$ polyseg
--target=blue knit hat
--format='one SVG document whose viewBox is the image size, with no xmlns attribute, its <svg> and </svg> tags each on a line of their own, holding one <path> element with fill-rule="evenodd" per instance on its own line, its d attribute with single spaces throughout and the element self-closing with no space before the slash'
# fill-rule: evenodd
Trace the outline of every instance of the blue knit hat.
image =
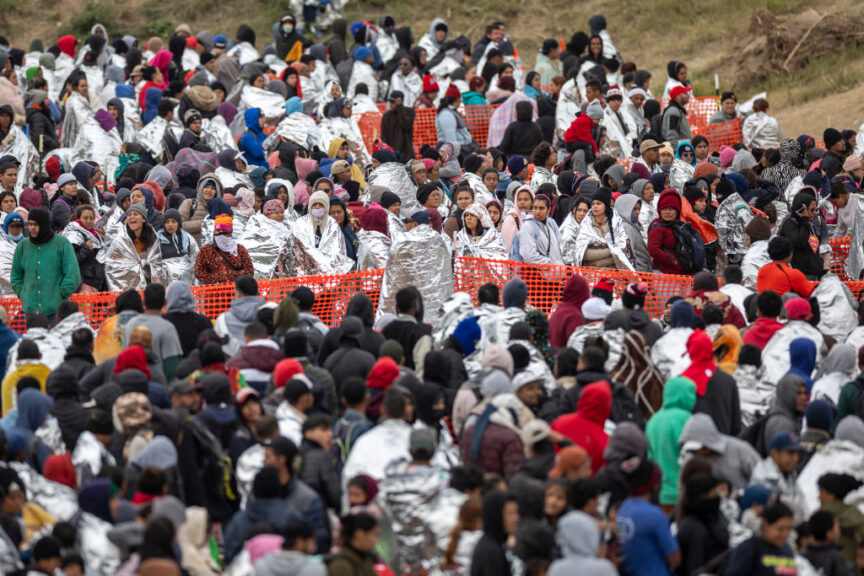
<svg viewBox="0 0 864 576">
<path fill-rule="evenodd" d="M 354 52 L 353 57 L 355 61 L 362 61 L 368 58 L 374 54 L 371 49 L 365 46 L 359 46 Z"/>
<path fill-rule="evenodd" d="M 476 342 L 481 340 L 482 332 L 476 317 L 471 317 L 463 320 L 458 324 L 453 334 L 454 338 L 458 341 L 465 355 L 468 356 L 474 352 L 476 348 Z"/>
</svg>

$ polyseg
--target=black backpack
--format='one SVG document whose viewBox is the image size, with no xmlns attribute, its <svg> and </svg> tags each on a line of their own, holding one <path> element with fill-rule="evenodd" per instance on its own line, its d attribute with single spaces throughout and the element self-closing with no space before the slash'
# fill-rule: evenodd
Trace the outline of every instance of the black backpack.
<svg viewBox="0 0 864 576">
<path fill-rule="evenodd" d="M 201 477 L 210 501 L 236 502 L 238 494 L 235 473 L 231 460 L 225 453 L 217 437 L 203 424 L 190 419 L 188 426 L 192 433 L 198 446 L 198 456 L 200 464 Z"/>
<path fill-rule="evenodd" d="M 768 414 L 760 414 L 757 411 L 757 418 L 755 422 L 746 428 L 740 433 L 739 438 L 750 444 L 763 458 L 767 456 L 765 437 L 767 422 L 772 415 L 769 410 Z"/>
<path fill-rule="evenodd" d="M 704 243 L 700 235 L 689 223 L 681 222 L 671 226 L 676 238 L 675 256 L 681 266 L 684 273 L 692 274 L 705 268 L 706 256 Z"/>
</svg>

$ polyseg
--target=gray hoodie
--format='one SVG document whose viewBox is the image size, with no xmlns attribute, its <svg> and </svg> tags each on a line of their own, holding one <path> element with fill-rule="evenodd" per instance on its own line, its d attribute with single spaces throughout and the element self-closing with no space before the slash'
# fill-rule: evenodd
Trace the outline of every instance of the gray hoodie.
<svg viewBox="0 0 864 576">
<path fill-rule="evenodd" d="M 734 490 L 746 488 L 749 483 L 753 469 L 761 459 L 759 454 L 747 442 L 735 437 L 722 434 L 718 430 L 713 420 L 709 415 L 703 413 L 693 414 L 686 423 L 679 438 L 679 442 L 685 459 L 689 460 L 694 452 L 703 447 L 710 449 L 713 454 L 706 459 L 712 463 L 715 475 L 719 478 L 729 481 Z"/>
<path fill-rule="evenodd" d="M 631 219 L 635 204 L 643 202 L 640 198 L 632 194 L 624 194 L 618 198 L 615 204 L 614 209 L 622 221 L 629 240 L 629 244 L 631 261 L 635 266 L 637 271 L 644 271 L 648 272 L 652 270 L 652 259 L 648 251 L 645 239 L 646 236 L 638 219 L 634 225 Z"/>
<path fill-rule="evenodd" d="M 765 446 L 778 431 L 789 431 L 800 435 L 800 426 L 798 422 L 798 415 L 796 409 L 796 401 L 800 386 L 807 385 L 801 377 L 791 373 L 785 375 L 778 381 L 775 401 L 769 417 L 765 424 L 764 437 Z"/>
<path fill-rule="evenodd" d="M 227 357 L 236 355 L 243 346 L 245 328 L 251 323 L 257 321 L 257 311 L 266 302 L 263 298 L 256 296 L 243 296 L 232 301 L 231 308 L 220 316 L 217 320 L 215 328 L 219 336 L 230 336 L 229 343 L 222 346 Z"/>
<path fill-rule="evenodd" d="M 255 576 L 281 576 L 285 575 L 298 576 L 327 576 L 327 569 L 322 562 L 315 560 L 300 552 L 282 550 L 268 555 L 258 561 L 255 565 Z"/>
<path fill-rule="evenodd" d="M 558 528 L 558 543 L 562 553 L 562 559 L 554 561 L 548 570 L 548 576 L 569 576 L 577 574 L 595 576 L 615 576 L 617 572 L 609 560 L 597 558 L 601 542 L 601 535 L 595 519 L 580 511 L 572 511 L 561 517 Z"/>
</svg>

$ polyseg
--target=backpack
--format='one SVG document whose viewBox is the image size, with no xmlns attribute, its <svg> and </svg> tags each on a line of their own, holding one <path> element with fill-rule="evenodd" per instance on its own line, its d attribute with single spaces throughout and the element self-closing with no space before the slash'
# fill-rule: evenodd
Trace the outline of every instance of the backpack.
<svg viewBox="0 0 864 576">
<path fill-rule="evenodd" d="M 675 256 L 679 263 L 682 267 L 682 271 L 687 274 L 692 274 L 701 270 L 705 267 L 706 257 L 704 242 L 699 234 L 689 223 L 683 222 L 678 225 L 673 225 L 672 228 L 676 238 Z"/>
<path fill-rule="evenodd" d="M 318 329 L 315 324 L 314 320 L 303 316 L 299 317 L 297 326 L 288 330 L 288 332 L 295 331 L 303 332 L 306 337 L 308 345 L 312 352 L 310 357 L 317 358 L 318 353 L 323 343 L 324 336 Z"/>
<path fill-rule="evenodd" d="M 521 255 L 519 236 L 520 237 L 521 226 L 519 225 L 519 221 L 517 218 L 517 232 L 514 236 L 511 242 L 509 257 L 510 261 L 520 262 L 524 261 Z M 539 234 L 538 228 L 536 224 L 532 228 L 534 233 L 534 237 L 537 238 Z M 529 220 L 529 222 L 534 222 L 533 220 Z"/>
<path fill-rule="evenodd" d="M 352 433 L 355 429 L 358 423 L 362 422 L 362 417 L 355 420 L 350 420 L 343 416 L 334 424 L 333 447 L 333 451 L 337 454 L 338 460 L 337 462 L 340 468 L 345 464 L 352 448 L 351 437 Z"/>
<path fill-rule="evenodd" d="M 200 461 L 201 477 L 208 495 L 208 500 L 212 499 L 222 501 L 233 502 L 237 501 L 237 484 L 231 459 L 225 454 L 217 437 L 203 424 L 190 419 L 189 427 L 198 445 L 198 454 Z"/>
<path fill-rule="evenodd" d="M 771 416 L 770 410 L 767 414 L 758 414 L 756 421 L 746 428 L 740 433 L 739 438 L 750 444 L 764 458 L 767 454 L 765 438 L 767 423 Z"/>
</svg>

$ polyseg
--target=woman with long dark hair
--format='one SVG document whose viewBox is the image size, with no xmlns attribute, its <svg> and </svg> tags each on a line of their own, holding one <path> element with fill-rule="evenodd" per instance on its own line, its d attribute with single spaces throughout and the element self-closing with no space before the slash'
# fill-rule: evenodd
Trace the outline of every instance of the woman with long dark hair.
<svg viewBox="0 0 864 576">
<path fill-rule="evenodd" d="M 475 149 L 476 145 L 467 127 L 466 121 L 458 110 L 461 103 L 461 94 L 455 84 L 451 84 L 448 88 L 439 105 L 435 123 L 436 129 L 437 141 L 458 144 L 461 148 L 461 153 L 466 155 Z"/>
<path fill-rule="evenodd" d="M 113 291 L 140 290 L 153 282 L 162 282 L 161 271 L 162 266 L 160 245 L 155 231 L 147 221 L 147 210 L 144 204 L 131 204 L 124 217 L 124 227 L 116 236 L 107 250 L 100 251 L 97 260 L 105 265 L 105 272 L 108 289 Z"/>
</svg>

